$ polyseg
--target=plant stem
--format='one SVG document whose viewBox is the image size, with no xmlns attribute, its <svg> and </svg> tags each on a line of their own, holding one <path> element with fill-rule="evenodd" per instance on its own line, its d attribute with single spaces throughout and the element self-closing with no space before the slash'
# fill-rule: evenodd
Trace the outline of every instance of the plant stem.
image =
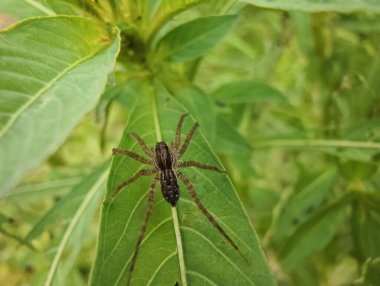
<svg viewBox="0 0 380 286">
<path fill-rule="evenodd" d="M 255 149 L 261 148 L 282 147 L 338 147 L 351 148 L 372 149 L 380 149 L 380 143 L 376 142 L 355 141 L 341 140 L 333 140 L 313 139 L 307 140 L 309 139 L 275 139 L 273 140 L 267 140 L 257 141 L 251 145 Z"/>
<path fill-rule="evenodd" d="M 187 286 L 186 271 L 185 263 L 184 258 L 181 235 L 179 227 L 179 223 L 178 219 L 177 208 L 175 207 L 171 207 L 173 220 L 177 245 L 178 256 L 179 260 L 180 271 L 182 286 Z"/>
</svg>

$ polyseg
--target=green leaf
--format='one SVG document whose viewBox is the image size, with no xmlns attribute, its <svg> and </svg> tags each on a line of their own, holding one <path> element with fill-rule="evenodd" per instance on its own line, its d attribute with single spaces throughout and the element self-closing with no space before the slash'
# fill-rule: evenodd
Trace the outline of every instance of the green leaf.
<svg viewBox="0 0 380 286">
<path fill-rule="evenodd" d="M 182 170 L 189 177 L 203 203 L 237 244 L 244 256 L 248 259 L 248 263 L 242 258 L 209 222 L 195 204 L 184 185 L 180 182 L 181 194 L 177 208 L 172 208 L 163 198 L 158 189 L 156 192 L 152 216 L 148 224 L 146 234 L 141 246 L 131 280 L 131 285 L 173 285 L 178 282 L 182 285 L 234 285 L 237 281 L 244 285 L 274 285 L 273 279 L 268 269 L 257 237 L 227 176 L 211 171 L 189 168 Z M 153 177 L 142 177 L 116 195 L 112 202 L 104 205 L 102 211 L 97 257 L 92 272 L 91 285 L 125 285 L 130 275 L 130 264 L 147 205 L 147 192 Z M 131 131 L 137 132 L 149 146 L 154 146 L 157 141 L 164 140 L 169 143 L 174 139 L 176 127 L 179 117 L 187 111 L 159 84 L 153 88 L 147 84 L 144 92 L 140 94 L 134 109 L 129 116 L 128 123 L 118 148 L 143 154 L 139 146 L 131 135 Z M 116 186 L 139 170 L 147 167 L 125 156 L 114 156 L 108 183 L 107 197 L 111 195 Z M 221 167 L 219 162 L 200 132 L 196 132 L 182 160 L 195 160 L 203 163 Z M 182 138 L 188 133 L 194 122 L 189 115 L 185 120 L 182 132 Z M 181 236 L 177 236 L 175 229 L 178 224 Z"/>
<path fill-rule="evenodd" d="M 226 15 L 224 16 L 214 16 L 199 18 L 181 25 L 177 27 L 164 36 L 158 44 L 157 56 L 162 59 L 174 62 L 179 62 L 192 60 L 203 55 L 216 45 L 228 31 L 236 19 L 236 15 Z"/>
<path fill-rule="evenodd" d="M 71 217 L 79 207 L 88 191 L 88 188 L 85 186 L 91 185 L 93 181 L 97 180 L 99 175 L 99 171 L 95 173 L 95 174 L 84 179 L 84 184 L 83 182 L 73 187 L 71 191 L 67 194 L 60 200 L 36 222 L 32 229 L 27 234 L 24 239 L 25 242 L 30 242 L 37 237 L 42 234 L 42 232 L 46 230 L 46 228 L 59 218 L 62 222 L 66 218 Z M 110 162 L 105 163 L 101 170 L 105 169 L 109 164 Z"/>
<path fill-rule="evenodd" d="M 109 161 L 108 161 L 87 177 L 79 184 L 72 191 L 64 200 L 67 202 L 76 197 L 75 192 L 80 193 L 81 203 L 73 202 L 77 208 L 73 214 L 67 214 L 71 218 L 69 223 L 60 240 L 55 253 L 44 283 L 45 286 L 52 285 L 65 285 L 65 280 L 73 265 L 80 249 L 81 249 L 85 240 L 88 236 L 89 229 L 93 220 L 95 211 L 103 194 L 109 167 Z M 50 220 L 49 216 L 53 216 L 57 213 L 50 212 L 41 219 L 34 228 L 35 231 L 45 227 L 46 222 Z M 33 239 L 33 235 L 29 235 L 29 239 Z M 62 207 L 58 208 L 63 211 Z M 31 234 L 37 234 L 35 232 Z"/>
<path fill-rule="evenodd" d="M 216 112 L 214 104 L 210 97 L 206 94 L 200 89 L 194 86 L 193 86 L 182 89 L 175 93 L 175 97 L 192 115 L 199 122 L 201 130 L 209 143 L 213 145 L 215 139 L 216 133 Z"/>
<path fill-rule="evenodd" d="M 274 241 L 281 241 L 285 238 L 291 236 L 302 223 L 309 219 L 310 215 L 320 206 L 330 191 L 330 187 L 337 175 L 336 168 L 330 168 L 320 174 L 312 181 L 304 187 L 296 192 L 295 191 L 289 196 L 283 200 L 281 209 L 277 214 L 274 225 Z"/>
<path fill-rule="evenodd" d="M 49 15 L 53 15 L 55 13 L 48 9 L 47 10 L 43 9 L 47 8 L 37 1 L 33 0 L 22 1 L 6 0 L 0 0 L 0 13 L 5 13 L 12 17 L 16 17 L 18 19 L 22 19 L 37 16 Z"/>
<path fill-rule="evenodd" d="M 333 237 L 345 217 L 345 207 L 348 206 L 352 198 L 351 192 L 346 194 L 332 203 L 325 206 L 319 209 L 306 221 L 300 225 L 294 234 L 285 241 L 281 248 L 280 253 L 282 264 L 289 270 L 297 266 L 302 259 L 326 246 Z"/>
<path fill-rule="evenodd" d="M 314 12 L 330 11 L 345 12 L 361 11 L 374 12 L 380 12 L 380 2 L 376 0 L 323 0 L 319 1 L 311 0 L 243 0 L 246 2 L 254 5 L 267 8 L 271 8 L 285 10 L 296 10 Z"/>
<path fill-rule="evenodd" d="M 113 66 L 118 51 L 119 43 L 118 36 L 108 34 L 105 28 L 93 21 L 77 17 L 62 16 L 58 17 L 35 18 L 25 21 L 7 30 L 0 32 L 0 158 L 2 163 L 0 167 L 0 192 L 4 192 L 10 189 L 28 171 L 37 166 L 60 145 L 87 111 L 94 107 L 105 85 L 108 73 Z"/>
<path fill-rule="evenodd" d="M 249 144 L 245 138 L 240 134 L 232 124 L 221 116 L 218 116 L 217 125 L 217 144 L 215 144 L 215 149 L 217 153 L 228 155 L 242 155 L 248 157 L 251 152 L 251 148 Z"/>
<path fill-rule="evenodd" d="M 285 102 L 286 100 L 282 93 L 276 89 L 264 83 L 246 80 L 239 80 L 237 81 L 230 82 L 219 87 L 212 95 L 215 100 L 224 104 L 257 103 L 276 101 L 279 102 Z"/>
<path fill-rule="evenodd" d="M 365 260 L 369 257 L 380 257 L 380 247 L 379 243 L 380 237 L 380 195 L 369 193 L 365 193 L 358 195 L 353 205 L 352 220 L 352 233 L 354 244 L 355 256 L 361 260 Z"/>
</svg>

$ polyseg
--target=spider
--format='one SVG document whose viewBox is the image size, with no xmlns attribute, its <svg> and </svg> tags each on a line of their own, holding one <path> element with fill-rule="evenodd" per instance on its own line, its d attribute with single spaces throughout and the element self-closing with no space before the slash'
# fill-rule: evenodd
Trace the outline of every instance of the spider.
<svg viewBox="0 0 380 286">
<path fill-rule="evenodd" d="M 226 171 L 213 166 L 207 165 L 194 161 L 181 161 L 179 160 L 186 150 L 196 130 L 200 126 L 196 121 L 191 130 L 187 135 L 184 142 L 181 147 L 181 131 L 184 120 L 187 114 L 183 114 L 180 118 L 177 125 L 175 141 L 169 147 L 164 141 L 156 143 L 155 148 L 149 148 L 143 140 L 136 133 L 132 132 L 131 135 L 135 138 L 145 154 L 148 156 L 148 159 L 131 151 L 114 148 L 112 150 L 113 154 L 122 154 L 147 165 L 153 168 L 139 170 L 136 174 L 119 184 L 113 191 L 111 195 L 111 200 L 124 188 L 142 176 L 154 175 L 148 194 L 148 204 L 144 216 L 144 221 L 137 241 L 135 246 L 130 268 L 130 272 L 128 285 L 134 269 L 140 246 L 144 237 L 148 222 L 152 212 L 154 197 L 158 181 L 161 186 L 161 192 L 166 201 L 173 207 L 176 207 L 178 201 L 180 196 L 180 190 L 177 179 L 181 180 L 199 209 L 235 250 L 247 261 L 243 254 L 240 251 L 238 247 L 207 209 L 200 200 L 191 182 L 178 168 L 193 167 L 214 171 L 220 173 L 226 173 Z"/>
</svg>

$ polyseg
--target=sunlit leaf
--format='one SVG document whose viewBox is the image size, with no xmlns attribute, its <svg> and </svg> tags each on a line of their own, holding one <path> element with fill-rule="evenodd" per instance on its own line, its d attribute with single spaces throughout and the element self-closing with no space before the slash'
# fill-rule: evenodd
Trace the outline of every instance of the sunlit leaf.
<svg viewBox="0 0 380 286">
<path fill-rule="evenodd" d="M 1 1 L 0 2 L 0 13 L 8 14 L 8 15 L 13 17 L 17 20 L 18 19 L 22 19 L 35 16 L 39 16 L 50 15 L 46 13 L 48 11 L 43 11 L 44 6 L 37 1 L 31 1 L 29 2 L 25 1 L 3 0 Z"/>
<path fill-rule="evenodd" d="M 110 35 L 106 29 L 91 20 L 75 17 L 60 17 L 33 18 L 0 33 L 0 162 L 0 192 L 4 192 L 10 189 L 29 170 L 37 166 L 61 144 L 85 113 L 94 107 L 105 85 L 108 73 L 114 65 L 115 58 L 118 52 L 119 41 L 115 35 Z"/>
<path fill-rule="evenodd" d="M 207 208 L 237 244 L 249 262 L 247 263 L 231 246 L 210 223 L 196 206 L 182 183 L 180 183 L 181 196 L 176 209 L 172 209 L 157 190 L 154 203 L 153 213 L 143 240 L 131 280 L 131 285 L 173 285 L 177 282 L 187 281 L 187 285 L 201 285 L 205 284 L 220 285 L 232 285 L 238 282 L 245 285 L 273 285 L 273 281 L 268 269 L 256 235 L 228 178 L 221 174 L 210 171 L 188 168 L 183 170 L 193 183 L 200 198 Z M 92 272 L 91 285 L 125 285 L 130 275 L 130 265 L 134 247 L 142 225 L 147 202 L 146 197 L 152 177 L 142 177 L 116 195 L 114 199 L 103 206 L 96 262 Z M 127 126 L 120 143 L 119 148 L 133 151 L 143 155 L 140 147 L 131 135 L 131 131 L 137 132 L 149 146 L 154 146 L 157 141 L 164 140 L 170 143 L 174 138 L 177 123 L 180 116 L 186 112 L 160 85 L 155 85 L 155 93 L 149 86 L 140 95 L 133 111 L 130 115 Z M 125 156 L 116 155 L 113 160 L 108 185 L 107 196 L 110 196 L 117 185 L 134 174 L 138 170 L 147 167 Z M 219 162 L 200 132 L 197 132 L 182 160 L 194 160 L 221 167 Z M 173 224 L 176 220 L 171 216 L 178 212 L 179 223 L 181 235 L 180 239 L 184 252 L 182 257 L 177 251 L 177 243 Z M 194 121 L 189 116 L 183 125 L 182 136 L 188 133 Z M 185 276 L 181 277 L 179 259 L 184 258 Z"/>
<path fill-rule="evenodd" d="M 214 16 L 199 18 L 181 25 L 177 27 L 164 36 L 158 44 L 158 49 L 157 53 L 160 58 L 175 62 L 186 61 L 194 59 L 203 55 L 216 45 L 228 31 L 236 19 L 236 15 L 228 15 L 224 16 Z"/>
</svg>

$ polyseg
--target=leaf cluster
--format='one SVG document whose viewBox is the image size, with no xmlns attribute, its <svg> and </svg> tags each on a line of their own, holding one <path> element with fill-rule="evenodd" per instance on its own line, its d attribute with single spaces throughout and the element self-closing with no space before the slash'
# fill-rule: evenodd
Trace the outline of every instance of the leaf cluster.
<svg viewBox="0 0 380 286">
<path fill-rule="evenodd" d="M 213 1 L 189 0 L 167 1 L 91 0 L 2 0 L 0 4 L 0 153 L 0 280 L 10 285 L 24 283 L 33 285 L 124 285 L 130 278 L 130 263 L 146 207 L 146 196 L 152 177 L 142 178 L 118 194 L 111 204 L 101 204 L 119 184 L 145 166 L 119 154 L 109 161 L 112 146 L 144 154 L 130 133 L 137 132 L 151 148 L 158 141 L 173 142 L 177 122 L 182 113 L 190 113 L 182 131 L 183 138 L 196 120 L 201 125 L 183 159 L 227 168 L 230 177 L 203 170 L 189 169 L 183 170 L 191 180 L 201 200 L 246 256 L 247 264 L 200 212 L 182 184 L 180 201 L 174 213 L 157 191 L 152 214 L 140 251 L 130 285 L 273 285 L 277 283 L 284 285 L 376 285 L 380 272 L 380 192 L 379 168 L 380 148 L 380 103 L 378 78 L 380 74 L 380 5 L 375 1 L 248 0 L 242 1 Z M 181 239 L 176 239 L 178 223 Z"/>
</svg>

